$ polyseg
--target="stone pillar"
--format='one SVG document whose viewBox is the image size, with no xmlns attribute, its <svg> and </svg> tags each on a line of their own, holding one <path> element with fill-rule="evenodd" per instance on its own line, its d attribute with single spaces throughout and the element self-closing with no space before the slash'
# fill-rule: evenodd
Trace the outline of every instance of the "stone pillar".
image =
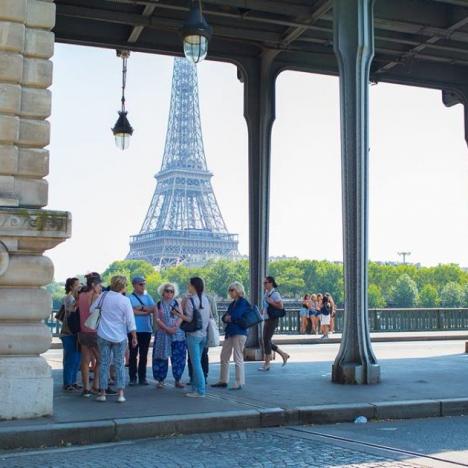
<svg viewBox="0 0 468 468">
<path fill-rule="evenodd" d="M 272 126 L 275 118 L 275 85 L 277 74 L 274 65 L 274 59 L 278 52 L 266 50 L 259 59 L 246 62 L 240 72 L 240 77 L 244 84 L 244 116 L 246 120 L 248 129 L 249 176 L 249 248 L 250 270 L 250 299 L 252 303 L 261 306 L 263 290 L 263 280 L 267 270 L 268 262 L 269 220 L 271 143 Z M 262 354 L 260 349 L 260 327 L 252 327 L 249 331 L 246 347 L 246 359 L 262 359 Z"/>
<path fill-rule="evenodd" d="M 334 0 L 334 48 L 338 61 L 340 76 L 340 91 L 342 171 L 345 298 L 344 329 L 340 349 L 332 369 L 332 380 L 337 383 L 362 384 L 378 383 L 380 379 L 380 368 L 373 353 L 369 335 L 367 286 L 368 282 L 368 157 L 368 93 L 369 71 L 373 55 L 373 0 Z"/>
<path fill-rule="evenodd" d="M 49 118 L 51 106 L 51 94 L 48 88 L 52 79 L 52 64 L 49 60 L 53 53 L 54 35 L 50 32 L 55 20 L 55 5 L 49 1 L 29 0 L 1 0 L 0 5 L 0 397 L 0 419 L 23 418 L 52 414 L 53 387 L 50 368 L 40 355 L 49 348 L 51 336 L 43 321 L 50 314 L 51 298 L 43 287 L 53 279 L 53 266 L 51 261 L 41 254 L 70 236 L 71 219 L 68 213 L 47 211 L 42 209 L 47 203 L 48 186 L 44 178 L 48 173 L 49 155 L 45 148 L 49 143 Z"/>
</svg>

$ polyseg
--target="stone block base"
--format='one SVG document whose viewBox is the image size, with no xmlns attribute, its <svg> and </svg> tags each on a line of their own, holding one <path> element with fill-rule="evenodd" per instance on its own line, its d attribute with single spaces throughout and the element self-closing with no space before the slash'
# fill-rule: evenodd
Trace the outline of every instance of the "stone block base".
<svg viewBox="0 0 468 468">
<path fill-rule="evenodd" d="M 332 367 L 332 380 L 334 383 L 347 384 L 376 384 L 380 382 L 380 366 L 377 364 L 370 364 L 366 366 L 355 364 L 346 364 L 340 365 L 334 364 Z"/>
<path fill-rule="evenodd" d="M 0 420 L 11 419 L 21 419 L 39 417 L 53 414 L 53 383 L 50 368 L 44 359 L 40 357 L 2 357 L 0 359 Z"/>
</svg>

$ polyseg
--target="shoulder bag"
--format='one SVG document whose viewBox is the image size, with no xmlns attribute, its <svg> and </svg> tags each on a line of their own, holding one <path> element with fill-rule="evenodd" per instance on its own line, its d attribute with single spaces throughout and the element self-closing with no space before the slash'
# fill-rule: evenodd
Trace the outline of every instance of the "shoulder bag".
<svg viewBox="0 0 468 468">
<path fill-rule="evenodd" d="M 105 297 L 107 294 L 107 292 L 104 292 L 101 297 L 99 301 L 98 305 L 85 321 L 84 325 L 88 328 L 93 330 L 97 330 L 99 326 L 100 319 L 101 317 L 102 307 Z"/>
<path fill-rule="evenodd" d="M 192 304 L 193 314 L 192 321 L 188 322 L 184 320 L 179 327 L 186 333 L 192 333 L 202 329 L 203 325 L 202 318 L 199 309 L 196 307 L 192 297 L 189 298 Z"/>
<path fill-rule="evenodd" d="M 241 318 L 234 322 L 242 328 L 247 329 L 252 327 L 263 321 L 263 317 L 260 312 L 258 307 L 254 305 L 255 306 L 250 306 L 248 310 L 243 314 Z"/>
<path fill-rule="evenodd" d="M 210 305 L 210 318 L 208 323 L 207 334 L 207 347 L 216 347 L 220 345 L 220 337 L 219 328 L 215 319 L 214 320 L 214 315 L 211 309 L 211 303 Z"/>
<path fill-rule="evenodd" d="M 269 304 L 267 309 L 268 317 L 271 319 L 275 319 L 284 317 L 286 314 L 286 312 L 284 308 L 277 308 L 270 304 Z M 272 293 L 267 297 L 271 297 Z"/>
</svg>

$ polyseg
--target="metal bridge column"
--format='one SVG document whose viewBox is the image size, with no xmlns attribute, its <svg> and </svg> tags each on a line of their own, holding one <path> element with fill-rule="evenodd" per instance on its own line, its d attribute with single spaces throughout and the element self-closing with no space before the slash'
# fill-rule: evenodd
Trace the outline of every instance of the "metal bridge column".
<svg viewBox="0 0 468 468">
<path fill-rule="evenodd" d="M 380 382 L 380 369 L 372 349 L 369 332 L 367 291 L 368 277 L 367 271 L 368 251 L 368 95 L 369 70 L 373 55 L 373 0 L 334 0 L 334 48 L 338 61 L 340 78 L 341 133 L 344 255 L 345 287 L 345 307 L 343 337 L 340 349 L 332 369 L 332 382 L 348 384 L 371 384 Z"/>
<path fill-rule="evenodd" d="M 278 52 L 266 50 L 259 59 L 244 62 L 239 70 L 239 77 L 244 84 L 244 116 L 248 125 L 249 183 L 249 247 L 250 269 L 250 299 L 252 303 L 261 306 L 263 290 L 263 279 L 266 274 L 268 263 L 269 220 L 270 180 L 271 144 L 271 135 L 272 127 L 275 117 L 275 83 L 277 74 L 274 67 L 274 59 Z M 247 342 L 246 358 L 255 359 L 261 359 L 259 327 L 251 327 Z"/>
</svg>

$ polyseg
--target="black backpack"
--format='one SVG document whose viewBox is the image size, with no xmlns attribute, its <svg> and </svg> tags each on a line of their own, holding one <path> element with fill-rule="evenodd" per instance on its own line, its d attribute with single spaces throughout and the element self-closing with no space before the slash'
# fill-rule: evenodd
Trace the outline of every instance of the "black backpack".
<svg viewBox="0 0 468 468">
<path fill-rule="evenodd" d="M 183 321 L 180 326 L 181 329 L 186 333 L 192 333 L 202 329 L 203 325 L 201 314 L 198 308 L 196 308 L 193 298 L 189 298 L 192 304 L 193 312 L 193 317 L 191 322 Z"/>
</svg>

